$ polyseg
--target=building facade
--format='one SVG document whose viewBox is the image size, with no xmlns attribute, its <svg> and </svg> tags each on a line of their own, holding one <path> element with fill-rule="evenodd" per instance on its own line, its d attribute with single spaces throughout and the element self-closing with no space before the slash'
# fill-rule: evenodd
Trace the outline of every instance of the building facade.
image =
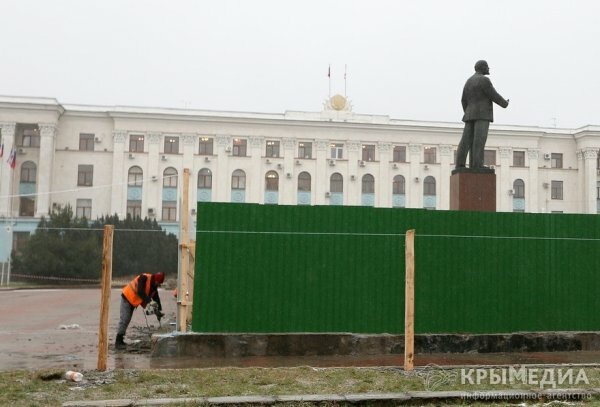
<svg viewBox="0 0 600 407">
<path fill-rule="evenodd" d="M 326 102 L 322 111 L 270 114 L 139 107 L 112 107 L 62 104 L 52 98 L 0 97 L 0 132 L 3 155 L 0 168 L 0 261 L 7 259 L 11 250 L 34 231 L 39 219 L 54 208 L 70 204 L 77 216 L 93 219 L 106 214 L 128 215 L 155 218 L 167 231 L 177 233 L 183 168 L 190 169 L 190 209 L 199 201 L 236 202 L 293 205 L 366 205 L 378 207 L 449 209 L 449 181 L 463 124 L 398 120 L 386 116 L 355 114 L 344 97 L 337 95 Z M 486 165 L 495 167 L 497 179 L 497 207 L 499 211 L 580 213 L 598 213 L 600 126 L 566 129 L 492 125 L 486 145 Z"/>
</svg>

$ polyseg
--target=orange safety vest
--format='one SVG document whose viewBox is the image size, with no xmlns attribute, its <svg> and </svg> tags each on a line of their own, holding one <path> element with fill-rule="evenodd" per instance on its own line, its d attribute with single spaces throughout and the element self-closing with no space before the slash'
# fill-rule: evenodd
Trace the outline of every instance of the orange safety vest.
<svg viewBox="0 0 600 407">
<path fill-rule="evenodd" d="M 135 307 L 141 305 L 145 307 L 146 304 L 143 301 L 137 294 L 138 290 L 138 285 L 139 279 L 141 275 L 139 275 L 123 288 L 122 292 L 125 297 L 132 306 Z M 148 297 L 151 297 L 151 280 L 152 274 L 143 273 L 147 277 L 146 280 L 145 292 Z"/>
</svg>

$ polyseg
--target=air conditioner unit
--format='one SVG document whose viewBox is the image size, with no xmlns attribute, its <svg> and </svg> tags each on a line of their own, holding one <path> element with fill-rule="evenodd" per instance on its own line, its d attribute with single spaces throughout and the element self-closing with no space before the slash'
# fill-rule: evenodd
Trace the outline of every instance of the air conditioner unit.
<svg viewBox="0 0 600 407">
<path fill-rule="evenodd" d="M 280 163 L 278 163 L 277 166 L 278 169 L 283 169 L 283 165 Z"/>
<path fill-rule="evenodd" d="M 135 158 L 134 154 L 130 153 L 129 153 L 128 157 L 130 158 L 128 159 L 134 159 Z"/>
<path fill-rule="evenodd" d="M 148 208 L 148 215 L 153 215 L 154 213 L 154 208 Z"/>
<path fill-rule="evenodd" d="M 514 190 L 513 189 L 509 189 L 508 191 L 508 195 L 514 195 Z"/>
<path fill-rule="evenodd" d="M 101 138 L 97 137 L 94 138 L 95 143 L 100 143 L 102 141 Z"/>
<path fill-rule="evenodd" d="M 191 209 L 191 215 L 194 216 L 196 215 L 196 209 Z"/>
<path fill-rule="evenodd" d="M 549 160 L 551 159 L 551 155 L 550 153 L 546 153 L 545 155 L 544 153 L 544 158 L 545 160 Z"/>
<path fill-rule="evenodd" d="M 351 175 L 350 178 L 353 182 L 356 178 L 356 176 L 355 175 Z"/>
<path fill-rule="evenodd" d="M 296 162 L 296 165 L 301 165 L 301 161 L 300 160 L 296 160 L 295 164 Z"/>
<path fill-rule="evenodd" d="M 153 182 L 156 182 L 158 179 L 159 178 L 155 175 L 154 174 L 151 178 Z"/>
<path fill-rule="evenodd" d="M 325 197 L 328 198 L 332 195 L 331 194 L 330 192 L 325 192 Z"/>
<path fill-rule="evenodd" d="M 419 181 L 419 177 L 415 177 L 414 180 L 414 182 L 418 183 Z"/>
<path fill-rule="evenodd" d="M 17 153 L 22 155 L 25 154 L 25 150 L 23 148 L 19 148 L 17 151 Z"/>
<path fill-rule="evenodd" d="M 207 155 L 205 158 L 205 162 L 210 162 L 210 159 Z"/>
<path fill-rule="evenodd" d="M 225 149 L 226 152 L 230 152 L 232 151 L 232 147 L 231 146 L 227 146 Z"/>
<path fill-rule="evenodd" d="M 428 170 L 429 168 L 427 164 L 424 165 L 424 170 Z"/>
<path fill-rule="evenodd" d="M 495 165 L 489 165 L 490 170 L 491 169 L 495 169 Z"/>
<path fill-rule="evenodd" d="M 267 158 L 265 162 L 267 163 L 265 164 L 270 164 L 271 162 L 271 160 Z"/>
<path fill-rule="evenodd" d="M 365 162 L 363 160 L 359 160 L 359 166 L 363 167 L 365 166 Z"/>
<path fill-rule="evenodd" d="M 331 166 L 335 166 L 335 160 L 331 159 L 329 161 L 329 165 Z"/>
<path fill-rule="evenodd" d="M 288 178 L 292 178 L 292 173 L 288 172 L 286 174 L 287 179 Z"/>
<path fill-rule="evenodd" d="M 161 158 L 162 161 L 167 161 L 167 157 L 164 155 L 162 155 Z"/>
<path fill-rule="evenodd" d="M 542 184 L 543 188 L 547 189 L 549 187 L 549 183 L 547 182 L 545 182 Z"/>
<path fill-rule="evenodd" d="M 393 166 L 394 169 L 398 169 L 398 165 L 394 163 Z"/>
</svg>

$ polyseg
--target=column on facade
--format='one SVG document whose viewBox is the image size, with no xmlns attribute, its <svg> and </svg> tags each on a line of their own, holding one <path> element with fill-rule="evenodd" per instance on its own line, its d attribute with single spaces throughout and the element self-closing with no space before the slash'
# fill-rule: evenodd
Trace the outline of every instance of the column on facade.
<svg viewBox="0 0 600 407">
<path fill-rule="evenodd" d="M 178 186 L 178 190 L 179 196 L 183 197 L 183 171 L 185 168 L 189 169 L 190 175 L 189 184 L 188 186 L 189 190 L 188 203 L 189 209 L 196 209 L 197 195 L 197 175 L 200 168 L 194 168 L 194 155 L 199 137 L 193 133 L 186 133 L 181 136 L 183 155 L 182 167 L 180 173 L 178 172 L 179 179 Z"/>
<path fill-rule="evenodd" d="M 446 210 L 450 209 L 450 180 L 453 149 L 452 145 L 439 145 L 440 157 L 440 179 L 436 181 L 440 186 L 439 190 L 440 194 L 437 204 L 438 208 Z"/>
<path fill-rule="evenodd" d="M 420 169 L 422 144 L 409 144 L 408 148 L 409 152 L 409 173 L 406 182 L 406 208 L 418 208 L 422 207 L 423 197 L 423 181 Z"/>
<path fill-rule="evenodd" d="M 148 208 L 147 213 L 151 215 L 150 209 L 152 209 L 154 216 L 158 216 L 161 212 L 162 202 L 162 195 L 163 175 L 159 168 L 161 133 L 148 133 L 147 136 L 148 144 L 147 167 L 144 172 L 144 183 L 142 203 L 142 218 L 144 215 L 144 207 Z"/>
<path fill-rule="evenodd" d="M 577 150 L 576 152 L 578 168 L 577 196 L 578 202 L 578 209 L 579 213 L 585 213 L 586 200 L 585 181 L 585 174 L 584 155 L 583 150 Z"/>
<path fill-rule="evenodd" d="M 510 147 L 499 147 L 500 159 L 500 163 L 499 168 L 496 166 L 497 174 L 497 186 L 496 190 L 497 196 L 497 211 L 506 211 L 508 212 L 513 210 L 512 203 L 512 196 L 507 192 L 513 188 L 511 179 L 510 178 L 510 158 L 512 150 Z"/>
<path fill-rule="evenodd" d="M 283 170 L 280 175 L 279 196 L 279 204 L 296 204 L 297 200 L 296 196 L 297 174 L 294 170 L 295 168 L 294 164 L 295 154 L 296 140 L 291 138 L 285 138 L 282 140 L 283 160 Z"/>
<path fill-rule="evenodd" d="M 249 137 L 248 155 L 250 156 L 250 164 L 248 167 L 246 177 L 246 194 L 247 192 L 246 202 L 253 202 L 264 203 L 265 199 L 265 178 L 266 172 L 273 170 L 277 171 L 277 167 L 273 163 L 269 164 L 266 163 L 266 159 L 263 159 L 264 138 L 260 137 Z M 280 185 L 281 183 L 281 176 L 280 178 Z"/>
<path fill-rule="evenodd" d="M 597 164 L 598 149 L 592 148 L 584 148 L 583 153 L 584 158 L 585 178 L 584 188 L 585 200 L 584 213 L 593 214 L 597 213 L 597 200 L 596 191 L 597 175 L 596 170 Z"/>
<path fill-rule="evenodd" d="M 526 191 L 528 190 L 526 202 L 526 211 L 533 213 L 538 213 L 540 208 L 539 195 L 538 165 L 539 155 L 539 149 L 530 149 L 527 151 L 529 162 L 529 185 L 526 185 Z"/>
<path fill-rule="evenodd" d="M 344 178 L 344 190 L 346 191 L 344 199 L 344 205 L 361 205 L 361 196 L 362 176 L 367 172 L 358 170 L 365 167 L 359 167 L 359 162 L 362 158 L 361 153 L 361 143 L 352 141 L 347 143 L 348 159 L 348 171 L 345 175 L 342 170 L 341 172 Z M 353 175 L 355 179 L 351 179 Z"/>
<path fill-rule="evenodd" d="M 379 169 L 379 177 L 375 177 L 375 207 L 392 207 L 392 181 L 390 178 L 390 162 L 392 161 L 391 152 L 391 143 L 378 143 Z"/>
<path fill-rule="evenodd" d="M 231 202 L 231 172 L 229 168 L 229 157 L 230 153 L 227 151 L 227 148 L 231 149 L 232 145 L 231 146 L 232 141 L 230 136 L 226 135 L 218 135 L 215 137 L 216 141 L 216 149 L 215 153 L 217 156 L 217 161 L 216 170 L 213 174 L 213 200 L 217 202 Z M 221 182 L 217 182 L 217 180 L 222 180 Z"/>
<path fill-rule="evenodd" d="M 15 179 L 18 179 L 14 173 L 17 172 L 4 163 L 0 163 L 0 215 L 7 217 L 12 217 L 12 209 L 18 206 L 14 204 L 15 200 L 12 196 L 19 193 L 14 191 Z M 4 145 L 4 157 L 8 158 L 8 156 L 13 148 L 15 148 L 15 133 L 16 123 L 0 123 L 0 129 L 2 138 L 2 142 Z"/>
<path fill-rule="evenodd" d="M 47 215 L 50 209 L 50 192 L 52 188 L 53 163 L 55 152 L 56 124 L 39 123 L 40 133 L 40 154 L 38 168 L 38 188 L 38 199 L 36 211 L 36 217 Z"/>
<path fill-rule="evenodd" d="M 327 153 L 329 142 L 324 140 L 315 140 L 316 162 L 316 174 L 311 174 L 313 179 L 311 184 L 314 186 L 311 199 L 313 205 L 329 205 L 329 199 L 325 196 L 326 192 L 330 192 L 329 167 L 329 161 Z"/>
<path fill-rule="evenodd" d="M 122 220 L 126 214 L 126 197 L 128 174 L 128 168 L 126 169 L 124 165 L 125 142 L 127 138 L 127 132 L 122 130 L 115 130 L 113 133 L 113 148 L 112 171 L 111 202 L 111 206 L 110 208 L 111 214 L 117 214 Z"/>
</svg>

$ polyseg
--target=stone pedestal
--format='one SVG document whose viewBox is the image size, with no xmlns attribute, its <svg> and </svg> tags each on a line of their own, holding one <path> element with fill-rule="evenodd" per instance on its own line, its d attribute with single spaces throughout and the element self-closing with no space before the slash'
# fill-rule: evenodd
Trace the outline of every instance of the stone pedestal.
<svg viewBox="0 0 600 407">
<path fill-rule="evenodd" d="M 450 179 L 450 210 L 481 211 L 485 211 L 496 212 L 496 176 L 493 170 L 485 168 L 483 169 L 476 169 L 461 168 L 452 171 Z"/>
</svg>

